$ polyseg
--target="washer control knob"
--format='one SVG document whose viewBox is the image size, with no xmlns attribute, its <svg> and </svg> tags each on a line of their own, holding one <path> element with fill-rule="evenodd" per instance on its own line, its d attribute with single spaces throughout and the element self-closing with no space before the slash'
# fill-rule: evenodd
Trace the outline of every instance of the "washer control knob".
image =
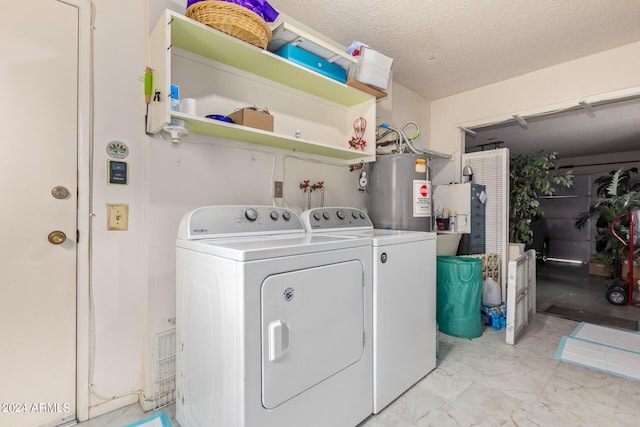
<svg viewBox="0 0 640 427">
<path fill-rule="evenodd" d="M 275 221 L 276 219 L 277 221 L 279 217 L 279 213 L 276 211 L 271 211 L 270 214 L 271 219 Z"/>
<path fill-rule="evenodd" d="M 258 216 L 258 214 L 256 210 L 252 208 L 250 208 L 246 210 L 244 214 L 246 219 L 251 222 L 253 222 L 257 220 Z"/>
<path fill-rule="evenodd" d="M 282 214 L 282 216 L 285 221 L 289 221 L 291 219 L 291 215 L 290 212 L 286 211 L 285 210 Z"/>
<path fill-rule="evenodd" d="M 341 210 L 337 210 L 336 214 L 337 216 L 340 220 L 344 220 L 345 219 L 345 215 L 343 211 Z"/>
<path fill-rule="evenodd" d="M 352 218 L 354 219 L 358 219 L 358 212 L 354 211 L 352 213 Z"/>
<path fill-rule="evenodd" d="M 330 215 L 329 212 L 325 211 L 326 212 L 323 212 L 322 216 L 325 220 L 329 220 L 330 219 Z"/>
<path fill-rule="evenodd" d="M 318 221 L 320 220 L 322 216 L 321 216 L 320 212 L 317 212 L 317 211 L 313 213 L 313 216 L 314 220 Z"/>
<path fill-rule="evenodd" d="M 359 215 L 362 220 L 365 220 L 366 218 L 366 214 L 362 212 L 360 212 Z"/>
</svg>

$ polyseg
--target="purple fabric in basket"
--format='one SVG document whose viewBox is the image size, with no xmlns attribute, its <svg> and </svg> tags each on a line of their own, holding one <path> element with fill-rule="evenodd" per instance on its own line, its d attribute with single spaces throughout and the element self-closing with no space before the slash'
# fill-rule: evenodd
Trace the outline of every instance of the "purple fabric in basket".
<svg viewBox="0 0 640 427">
<path fill-rule="evenodd" d="M 223 1 L 234 3 L 244 7 L 256 13 L 267 22 L 272 22 L 276 19 L 279 14 L 266 0 L 220 0 Z M 204 0 L 187 0 L 187 8 L 193 4 Z"/>
</svg>

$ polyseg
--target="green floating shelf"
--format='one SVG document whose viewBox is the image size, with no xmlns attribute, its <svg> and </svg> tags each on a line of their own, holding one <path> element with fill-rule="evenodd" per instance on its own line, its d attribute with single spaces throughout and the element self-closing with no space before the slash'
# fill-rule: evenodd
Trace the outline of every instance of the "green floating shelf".
<svg viewBox="0 0 640 427">
<path fill-rule="evenodd" d="M 354 163 L 360 161 L 366 162 L 375 160 L 375 155 L 370 155 L 360 150 L 344 149 L 323 144 L 309 140 L 294 138 L 279 134 L 249 127 L 232 124 L 203 117 L 173 112 L 172 117 L 185 121 L 187 128 L 191 133 L 257 144 L 270 147 L 317 155 L 326 156 L 344 160 L 349 163 Z"/>
<path fill-rule="evenodd" d="M 360 104 L 372 100 L 373 96 L 293 63 L 272 53 L 249 44 L 181 15 L 172 13 L 171 28 L 171 45 L 177 47 L 254 74 L 284 85 L 348 107 Z"/>
</svg>

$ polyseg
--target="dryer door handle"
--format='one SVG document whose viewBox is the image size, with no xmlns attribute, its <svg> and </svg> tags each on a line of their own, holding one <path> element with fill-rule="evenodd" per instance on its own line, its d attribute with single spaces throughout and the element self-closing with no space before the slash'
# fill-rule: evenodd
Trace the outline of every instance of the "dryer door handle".
<svg viewBox="0 0 640 427">
<path fill-rule="evenodd" d="M 289 348 L 289 337 L 290 331 L 287 324 L 279 320 L 269 323 L 269 361 L 273 362 L 281 358 Z"/>
</svg>

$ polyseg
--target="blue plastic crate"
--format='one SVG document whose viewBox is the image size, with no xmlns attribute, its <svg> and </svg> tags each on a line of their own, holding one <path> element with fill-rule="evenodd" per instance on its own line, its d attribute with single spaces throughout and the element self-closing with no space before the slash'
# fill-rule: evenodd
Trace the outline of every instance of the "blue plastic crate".
<svg viewBox="0 0 640 427">
<path fill-rule="evenodd" d="M 310 69 L 340 82 L 344 83 L 346 82 L 347 70 L 337 65 L 327 61 L 313 54 L 290 44 L 289 44 L 274 52 L 274 53 L 306 68 Z"/>
</svg>

